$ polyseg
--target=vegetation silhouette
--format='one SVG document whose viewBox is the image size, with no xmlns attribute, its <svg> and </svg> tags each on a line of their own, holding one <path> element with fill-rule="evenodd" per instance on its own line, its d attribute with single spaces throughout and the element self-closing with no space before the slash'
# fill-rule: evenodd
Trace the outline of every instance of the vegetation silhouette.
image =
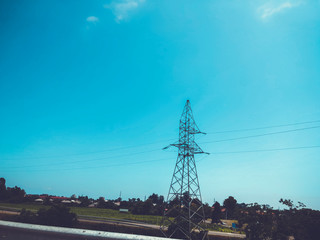
<svg viewBox="0 0 320 240">
<path fill-rule="evenodd" d="M 65 206 L 60 204 L 58 205 L 54 204 L 53 206 L 48 209 L 42 208 L 36 213 L 23 209 L 17 219 L 17 220 L 21 222 L 28 223 L 46 225 L 53 226 L 70 227 L 74 226 L 77 222 L 77 216 L 75 213 L 71 213 L 69 208 Z"/>
<path fill-rule="evenodd" d="M 314 240 L 319 239 L 320 233 L 320 211 L 309 209 L 301 202 L 295 203 L 289 199 L 280 199 L 280 203 L 284 205 L 284 210 L 276 210 L 268 205 L 238 203 L 234 197 L 230 196 L 223 201 L 223 207 L 216 201 L 211 208 L 207 203 L 203 204 L 206 218 L 212 220 L 210 227 L 213 229 L 227 228 L 221 224 L 227 216 L 222 211 L 227 211 L 228 219 L 232 218 L 233 225 L 232 230 L 238 229 L 244 232 L 248 240 L 273 239 L 286 240 L 290 236 L 297 240 Z M 77 200 L 81 202 L 77 207 L 87 207 L 95 202 L 95 207 L 118 210 L 124 208 L 131 212 L 128 214 L 149 215 L 154 215 L 161 216 L 167 207 L 174 208 L 170 213 L 169 217 L 176 217 L 181 209 L 174 209 L 179 206 L 180 201 L 187 203 L 189 197 L 186 193 L 181 199 L 174 199 L 166 204 L 163 196 L 153 193 L 144 202 L 138 198 L 129 198 L 126 202 L 119 199 L 106 201 L 102 196 L 98 200 L 90 199 L 86 196 L 81 196 Z M 53 201 L 47 195 L 42 204 L 52 206 L 47 209 L 43 208 L 35 212 L 22 209 L 20 215 L 12 220 L 29 223 L 69 227 L 78 226 L 76 213 L 71 213 L 69 208 L 62 204 L 58 204 Z M 26 195 L 24 190 L 16 186 L 12 188 L 6 186 L 6 180 L 0 177 L 0 202 L 7 203 L 34 203 L 37 196 Z M 174 238 L 184 238 L 186 237 L 176 226 L 189 223 L 182 217 L 167 223 L 168 231 Z M 204 236 L 205 232 L 192 233 L 192 239 L 200 239 Z M 198 208 L 197 204 L 191 207 Z M 72 198 L 76 200 L 75 196 Z"/>
</svg>

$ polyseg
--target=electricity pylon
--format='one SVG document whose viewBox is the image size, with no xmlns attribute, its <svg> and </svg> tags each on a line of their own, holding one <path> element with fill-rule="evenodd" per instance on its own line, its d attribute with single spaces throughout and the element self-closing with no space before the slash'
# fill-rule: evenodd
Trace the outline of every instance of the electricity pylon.
<svg viewBox="0 0 320 240">
<path fill-rule="evenodd" d="M 203 207 L 199 183 L 194 155 L 205 153 L 197 144 L 195 141 L 195 134 L 205 134 L 200 131 L 195 122 L 193 116 L 189 100 L 187 100 L 180 120 L 179 129 L 179 141 L 164 148 L 165 149 L 173 146 L 178 148 L 178 155 L 167 199 L 164 215 L 160 229 L 168 237 L 174 237 L 188 239 L 193 239 L 196 233 L 206 233 L 204 228 L 205 224 L 204 208 Z M 206 234 L 202 234 L 202 238 L 206 238 Z"/>
</svg>

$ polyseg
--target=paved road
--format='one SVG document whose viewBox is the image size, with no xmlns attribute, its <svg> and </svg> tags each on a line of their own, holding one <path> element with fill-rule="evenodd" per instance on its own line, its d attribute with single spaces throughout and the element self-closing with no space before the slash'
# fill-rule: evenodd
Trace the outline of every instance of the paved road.
<svg viewBox="0 0 320 240">
<path fill-rule="evenodd" d="M 159 225 L 149 224 L 135 221 L 120 219 L 105 218 L 97 217 L 90 216 L 78 215 L 78 219 L 80 222 L 95 223 L 100 223 L 115 224 L 123 226 L 150 228 L 155 229 L 159 229 Z M 219 236 L 233 238 L 239 238 L 243 239 L 247 236 L 244 234 L 230 233 L 214 231 L 210 231 L 209 230 L 208 235 L 213 236 Z M 4 214 L 17 215 L 20 213 L 17 211 L 0 210 L 0 214 Z"/>
<path fill-rule="evenodd" d="M 79 216 L 79 221 L 81 222 L 100 223 L 119 224 L 117 225 L 127 226 L 142 227 L 146 228 L 159 229 L 159 226 L 157 225 L 150 224 L 133 221 L 126 222 L 119 220 L 106 220 L 102 218 L 92 219 L 91 217 L 83 216 Z M 239 238 L 243 239 L 247 236 L 244 234 L 230 233 L 214 231 L 210 231 L 207 233 L 211 236 L 219 236 L 233 238 Z"/>
</svg>

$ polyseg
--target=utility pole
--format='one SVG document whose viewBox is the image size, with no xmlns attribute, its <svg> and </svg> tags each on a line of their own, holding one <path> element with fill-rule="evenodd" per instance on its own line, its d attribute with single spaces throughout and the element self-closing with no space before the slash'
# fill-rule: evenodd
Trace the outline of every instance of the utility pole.
<svg viewBox="0 0 320 240">
<path fill-rule="evenodd" d="M 176 237 L 186 239 L 193 239 L 194 234 L 203 234 L 202 239 L 206 238 L 206 232 L 204 228 L 205 224 L 204 208 L 203 207 L 202 200 L 194 155 L 205 153 L 197 144 L 195 141 L 195 134 L 205 134 L 200 131 L 194 120 L 189 100 L 187 100 L 180 120 L 179 129 L 179 141 L 164 148 L 165 149 L 173 146 L 178 148 L 178 155 L 171 182 L 167 199 L 166 206 L 160 229 L 168 237 Z M 173 216 L 175 220 L 171 220 Z"/>
</svg>

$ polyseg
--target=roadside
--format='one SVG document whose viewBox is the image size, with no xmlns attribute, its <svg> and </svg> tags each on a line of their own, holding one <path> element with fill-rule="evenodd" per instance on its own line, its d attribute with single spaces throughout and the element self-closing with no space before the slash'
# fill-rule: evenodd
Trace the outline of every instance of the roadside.
<svg viewBox="0 0 320 240">
<path fill-rule="evenodd" d="M 89 215 L 78 215 L 78 219 L 79 223 L 76 227 L 84 229 L 101 230 L 106 231 L 126 233 L 136 234 L 140 234 L 152 236 L 163 236 L 159 229 L 159 225 L 155 224 L 146 223 L 144 222 L 127 219 L 101 217 Z M 14 220 L 13 216 L 16 216 L 20 214 L 21 208 L 16 208 L 0 205 L 0 219 L 7 220 Z M 221 237 L 229 239 L 244 239 L 246 235 L 242 234 L 224 232 L 212 231 L 208 232 L 209 237 Z M 37 211 L 33 205 L 32 211 Z"/>
</svg>

